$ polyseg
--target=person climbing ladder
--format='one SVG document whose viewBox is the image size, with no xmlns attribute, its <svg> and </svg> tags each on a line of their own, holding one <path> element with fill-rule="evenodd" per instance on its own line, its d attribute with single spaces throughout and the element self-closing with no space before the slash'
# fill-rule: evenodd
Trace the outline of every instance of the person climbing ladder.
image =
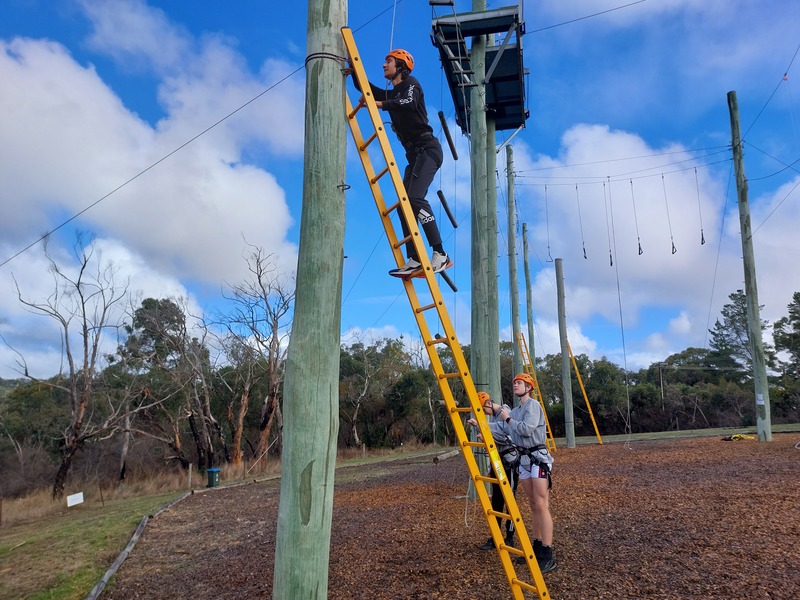
<svg viewBox="0 0 800 600">
<path fill-rule="evenodd" d="M 392 83 L 393 89 L 385 90 L 370 83 L 370 87 L 378 108 L 389 113 L 393 129 L 405 150 L 407 161 L 403 181 L 414 215 L 420 224 L 433 251 L 431 262 L 433 272 L 438 273 L 452 266 L 453 262 L 444 250 L 439 229 L 430 204 L 426 198 L 428 189 L 443 161 L 442 148 L 429 123 L 422 87 L 419 82 L 411 73 L 414 67 L 414 59 L 410 53 L 402 49 L 394 49 L 386 57 L 383 66 L 384 77 Z M 406 244 L 407 261 L 403 266 L 390 270 L 389 275 L 404 278 L 422 275 L 422 266 L 411 241 Z M 409 228 L 401 216 L 401 225 L 406 238 L 409 234 Z M 353 81 L 358 91 L 363 91 L 354 76 Z"/>
</svg>

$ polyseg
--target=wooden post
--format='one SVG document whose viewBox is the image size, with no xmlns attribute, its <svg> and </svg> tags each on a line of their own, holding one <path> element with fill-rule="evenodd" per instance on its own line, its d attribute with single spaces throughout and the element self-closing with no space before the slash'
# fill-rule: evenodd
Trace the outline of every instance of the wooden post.
<svg viewBox="0 0 800 600">
<path fill-rule="evenodd" d="M 489 347 L 490 334 L 489 323 L 492 318 L 489 303 L 488 260 L 496 259 L 487 255 L 488 241 L 486 188 L 487 190 L 487 131 L 485 107 L 486 102 L 484 81 L 486 45 L 484 35 L 472 38 L 470 60 L 476 85 L 470 89 L 469 133 L 471 142 L 470 166 L 471 170 L 471 337 L 470 370 L 477 389 L 492 394 L 492 383 L 495 379 L 489 371 L 490 365 L 489 353 L 497 353 L 498 349 Z M 482 473 L 488 471 L 488 462 L 483 454 L 476 454 L 476 460 Z M 486 10 L 486 0 L 473 0 L 473 11 Z M 475 498 L 471 481 L 469 496 Z"/>
<path fill-rule="evenodd" d="M 495 119 L 487 114 L 486 124 L 487 138 L 486 149 L 487 154 L 486 167 L 486 234 L 487 302 L 489 316 L 486 361 L 486 368 L 489 378 L 489 385 L 490 395 L 502 404 L 502 397 L 500 375 L 500 334 L 498 256 L 498 248 L 497 189 L 496 165 L 497 161 L 496 142 L 496 128 Z"/>
<path fill-rule="evenodd" d="M 736 179 L 742 243 L 748 330 L 753 360 L 753 375 L 755 388 L 756 422 L 759 441 L 772 441 L 771 425 L 769 394 L 762 335 L 755 263 L 752 241 L 751 222 L 748 199 L 748 186 L 744 170 L 742 143 L 740 133 L 738 103 L 735 91 L 730 91 L 727 96 L 730 116 L 732 135 L 732 147 Z"/>
<path fill-rule="evenodd" d="M 334 479 L 338 431 L 338 391 L 343 249 L 345 217 L 344 190 L 346 146 L 344 107 L 345 77 L 341 70 L 345 65 L 334 58 L 346 55 L 341 33 L 347 17 L 347 0 L 308 0 L 303 198 L 293 326 L 287 353 L 283 406 L 284 417 L 280 499 L 275 552 L 273 598 L 327 599 Z"/>
<path fill-rule="evenodd" d="M 490 378 L 486 353 L 497 350 L 488 348 L 490 314 L 488 295 L 488 270 L 487 263 L 490 258 L 487 254 L 488 242 L 486 189 L 487 167 L 487 140 L 485 106 L 485 86 L 483 82 L 485 71 L 485 41 L 482 35 L 472 39 L 470 58 L 476 86 L 469 89 L 470 97 L 469 128 L 471 143 L 471 246 L 471 372 L 478 391 L 485 391 L 491 394 Z M 485 1 L 473 0 L 473 11 L 485 10 L 486 6 Z"/>
<path fill-rule="evenodd" d="M 558 299 L 558 317 L 562 359 L 562 382 L 566 439 L 566 448 L 574 448 L 576 444 L 574 429 L 574 412 L 572 400 L 570 353 L 568 342 L 566 325 L 565 294 L 563 271 L 563 262 L 562 258 L 556 258 L 555 263 Z"/>
<path fill-rule="evenodd" d="M 523 223 L 522 229 L 523 239 L 523 255 L 525 276 L 526 288 L 526 312 L 528 335 L 528 349 L 531 365 L 535 370 L 535 356 L 534 329 L 532 307 L 532 285 L 529 264 L 528 253 L 527 223 Z"/>
<path fill-rule="evenodd" d="M 519 306 L 519 287 L 517 267 L 516 236 L 516 215 L 513 155 L 513 147 L 507 144 L 506 149 L 507 187 L 508 203 L 508 245 L 509 279 L 512 324 L 513 360 L 513 375 L 521 373 L 523 369 L 522 358 L 518 340 L 521 330 Z"/>
</svg>

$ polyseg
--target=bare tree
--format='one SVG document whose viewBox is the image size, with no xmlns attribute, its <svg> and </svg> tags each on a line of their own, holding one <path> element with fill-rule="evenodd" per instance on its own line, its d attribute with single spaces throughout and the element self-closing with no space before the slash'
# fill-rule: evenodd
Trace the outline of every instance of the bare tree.
<svg viewBox="0 0 800 600">
<path fill-rule="evenodd" d="M 231 286 L 229 295 L 225 297 L 232 302 L 232 310 L 221 319 L 231 333 L 240 338 L 245 346 L 255 349 L 261 356 L 267 379 L 267 391 L 262 403 L 259 427 L 259 437 L 254 454 L 257 460 L 264 455 L 269 447 L 269 440 L 275 426 L 282 428 L 282 416 L 280 404 L 283 384 L 287 342 L 290 334 L 292 313 L 295 297 L 294 278 L 279 272 L 276 255 L 266 254 L 262 248 L 251 245 L 251 253 L 246 257 L 250 277 L 243 282 Z M 247 408 L 242 397 L 240 404 Z"/>
<path fill-rule="evenodd" d="M 127 294 L 128 284 L 121 285 L 116 281 L 117 271 L 115 266 L 98 255 L 92 238 L 79 235 L 73 248 L 76 264 L 73 268 L 62 266 L 50 255 L 46 239 L 44 249 L 53 281 L 53 291 L 46 299 L 37 300 L 24 297 L 16 280 L 15 285 L 20 303 L 30 312 L 51 318 L 59 325 L 62 351 L 62 367 L 55 377 L 42 382 L 62 391 L 68 399 L 70 406 L 70 421 L 64 430 L 60 464 L 54 480 L 52 493 L 54 500 L 63 497 L 68 474 L 76 454 L 89 439 L 108 439 L 123 426 L 125 415 L 133 411 L 145 410 L 148 405 L 146 400 L 130 403 L 126 399 L 130 391 L 123 393 L 123 401 L 115 394 L 95 394 L 98 376 L 103 365 L 102 344 L 109 333 L 116 334 L 119 325 L 115 307 Z M 28 365 L 23 356 L 18 362 L 21 372 L 29 379 L 39 381 L 30 372 Z"/>
</svg>

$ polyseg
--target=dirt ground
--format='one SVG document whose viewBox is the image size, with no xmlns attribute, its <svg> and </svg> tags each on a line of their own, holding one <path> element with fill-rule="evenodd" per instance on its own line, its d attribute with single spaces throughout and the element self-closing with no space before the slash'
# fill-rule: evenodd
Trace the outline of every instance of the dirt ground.
<svg viewBox="0 0 800 600">
<path fill-rule="evenodd" d="M 719 437 L 582 446 L 557 450 L 551 505 L 555 526 L 555 548 L 559 569 L 543 576 L 552 599 L 737 598 L 786 600 L 800 598 L 800 434 L 779 434 L 769 444 L 755 441 L 722 441 Z M 328 592 L 329 599 L 495 599 L 512 597 L 497 552 L 476 549 L 490 535 L 478 503 L 466 499 L 468 472 L 461 456 L 434 464 L 431 455 L 337 470 Z M 134 549 L 102 596 L 106 599 L 271 598 L 278 495 L 277 481 L 211 489 L 186 498 L 152 519 Z M 518 501 L 524 520 L 531 515 L 519 489 Z"/>
</svg>

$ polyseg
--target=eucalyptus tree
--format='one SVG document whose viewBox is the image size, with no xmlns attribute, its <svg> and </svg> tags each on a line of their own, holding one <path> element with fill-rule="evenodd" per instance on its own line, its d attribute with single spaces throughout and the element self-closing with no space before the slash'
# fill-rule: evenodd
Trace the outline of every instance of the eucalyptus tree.
<svg viewBox="0 0 800 600">
<path fill-rule="evenodd" d="M 262 457 L 269 449 L 276 430 L 280 432 L 283 422 L 281 403 L 283 389 L 286 355 L 291 329 L 296 292 L 294 274 L 281 272 L 277 255 L 264 253 L 263 248 L 251 245 L 249 253 L 246 258 L 249 274 L 245 280 L 232 285 L 224 294 L 229 303 L 229 310 L 218 318 L 220 322 L 233 336 L 239 339 L 239 354 L 244 370 L 242 384 L 249 391 L 255 383 L 254 378 L 266 381 L 266 392 L 263 396 L 260 410 L 259 433 L 255 451 L 256 459 Z M 249 398 L 240 397 L 240 414 L 248 408 Z"/>
<path fill-rule="evenodd" d="M 126 328 L 128 337 L 118 351 L 129 368 L 146 372 L 147 387 L 144 394 L 156 402 L 157 409 L 141 427 L 134 428 L 136 432 L 154 437 L 169 446 L 175 453 L 171 456 L 187 468 L 187 453 L 183 447 L 182 436 L 187 425 L 194 442 L 199 469 L 204 469 L 218 462 L 215 441 L 222 446 L 223 453 L 227 454 L 227 447 L 218 422 L 212 410 L 214 376 L 209 351 L 206 343 L 207 329 L 200 323 L 190 332 L 185 309 L 177 300 L 146 298 L 134 312 L 131 322 Z"/>
<path fill-rule="evenodd" d="M 144 410 L 152 403 L 147 399 L 140 399 L 134 403 L 124 402 L 114 395 L 98 394 L 98 378 L 106 363 L 103 348 L 112 339 L 117 341 L 123 312 L 118 305 L 128 296 L 128 281 L 119 282 L 118 271 L 113 262 L 104 260 L 92 237 L 79 234 L 73 246 L 74 261 L 70 264 L 62 264 L 50 254 L 48 240 L 44 244 L 44 252 L 52 279 L 51 293 L 45 298 L 31 298 L 24 295 L 15 279 L 18 300 L 29 312 L 47 317 L 57 324 L 62 352 L 62 369 L 53 377 L 38 379 L 33 373 L 24 356 L 20 355 L 19 367 L 26 377 L 49 386 L 62 395 L 69 407 L 68 421 L 62 429 L 60 463 L 54 478 L 52 493 L 54 499 L 63 497 L 68 475 L 77 454 L 90 439 L 96 440 L 110 438 L 121 429 L 129 412 Z"/>
</svg>

